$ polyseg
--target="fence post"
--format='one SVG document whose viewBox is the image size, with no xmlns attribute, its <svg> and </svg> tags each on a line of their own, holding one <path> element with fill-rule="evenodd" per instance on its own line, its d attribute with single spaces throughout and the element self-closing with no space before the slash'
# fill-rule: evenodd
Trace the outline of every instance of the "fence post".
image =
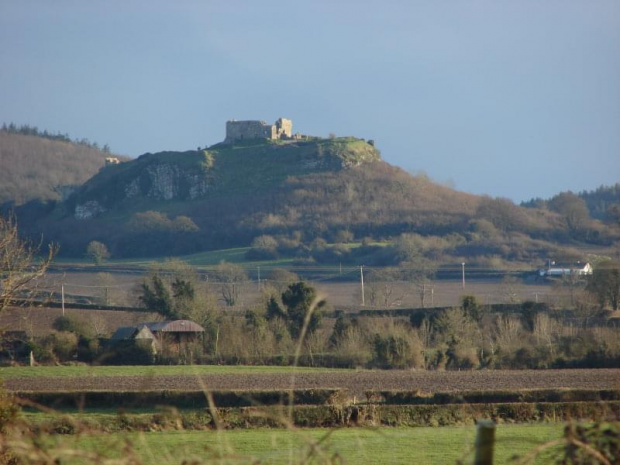
<svg viewBox="0 0 620 465">
<path fill-rule="evenodd" d="M 495 423 L 490 420 L 479 420 L 477 423 L 477 435 L 475 445 L 475 456 L 474 465 L 493 465 L 493 458 L 495 435 Z"/>
</svg>

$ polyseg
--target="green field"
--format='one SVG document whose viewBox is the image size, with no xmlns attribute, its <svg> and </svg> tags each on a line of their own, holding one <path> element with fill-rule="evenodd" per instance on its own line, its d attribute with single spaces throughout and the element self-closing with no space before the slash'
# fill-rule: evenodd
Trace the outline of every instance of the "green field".
<svg viewBox="0 0 620 465">
<path fill-rule="evenodd" d="M 199 268 L 207 268 L 212 267 L 222 262 L 234 263 L 246 267 L 251 267 L 255 268 L 259 266 L 269 269 L 280 267 L 286 268 L 290 267 L 294 259 L 292 258 L 282 258 L 271 260 L 247 261 L 246 254 L 250 247 L 238 247 L 240 248 L 225 249 L 209 251 L 175 257 L 177 259 Z M 148 268 L 158 263 L 164 263 L 169 257 L 141 258 L 115 259 L 106 260 L 102 265 L 105 267 L 123 266 L 141 268 Z M 54 260 L 56 265 L 77 266 L 95 268 L 95 266 L 89 258 L 65 258 L 59 257 Z M 337 265 L 332 265 L 333 269 Z"/>
<path fill-rule="evenodd" d="M 179 259 L 196 266 L 204 266 L 215 265 L 223 261 L 231 263 L 242 263 L 246 261 L 245 256 L 250 247 L 239 247 L 241 248 L 223 249 L 197 253 L 178 257 Z M 132 259 L 111 259 L 106 261 L 104 265 L 128 265 L 140 267 L 147 267 L 154 263 L 163 262 L 166 258 L 136 258 Z M 74 258 L 58 258 L 54 261 L 59 264 L 68 265 L 88 265 L 93 264 L 91 260 L 87 258 L 80 259 Z"/>
<path fill-rule="evenodd" d="M 344 460 L 336 463 L 363 464 L 449 464 L 461 460 L 471 463 L 476 427 L 445 427 L 441 428 L 383 428 L 371 429 L 347 428 L 332 430 L 321 429 L 303 430 L 250 430 L 189 432 L 181 431 L 135 434 L 112 434 L 104 436 L 67 436 L 59 439 L 65 445 L 75 448 L 98 451 L 118 458 L 126 439 L 131 440 L 137 453 L 146 463 L 169 464 L 180 464 L 183 459 L 212 459 L 214 463 L 254 463 L 257 459 L 265 463 L 307 463 L 310 456 L 315 457 L 310 463 L 322 463 L 336 454 Z M 538 424 L 534 425 L 502 425 L 497 427 L 495 453 L 495 464 L 511 463 L 510 459 L 516 455 L 523 456 L 540 444 L 561 438 L 563 424 Z M 552 463 L 547 456 L 538 458 L 536 464 Z M 217 457 L 226 457 L 223 461 Z"/>
<path fill-rule="evenodd" d="M 232 365 L 228 366 L 210 365 L 158 365 L 153 366 L 47 366 L 25 367 L 0 367 L 0 379 L 4 379 L 20 377 L 60 377 L 105 376 L 168 376 L 191 375 L 246 374 L 262 373 L 266 374 L 277 373 L 293 373 L 349 371 L 324 368 L 299 367 L 295 368 L 288 366 L 243 366 Z"/>
<path fill-rule="evenodd" d="M 211 267 L 223 262 L 234 263 L 246 267 L 255 267 L 260 266 L 269 269 L 278 267 L 289 268 L 293 265 L 294 258 L 281 258 L 270 260 L 248 260 L 245 255 L 251 247 L 240 247 L 236 248 L 213 250 L 175 257 L 179 260 L 183 261 L 197 267 Z M 116 259 L 109 259 L 104 262 L 102 266 L 128 266 L 142 268 L 147 268 L 157 263 L 162 263 L 166 261 L 168 257 L 163 257 Z M 61 265 L 84 266 L 91 268 L 95 266 L 89 258 L 69 258 L 57 257 L 54 261 L 55 264 Z M 354 242 L 343 245 L 348 249 L 353 249 L 361 246 L 361 242 Z M 337 264 L 328 264 L 326 265 L 318 265 L 319 268 L 339 269 Z M 383 242 L 376 242 L 371 244 L 377 246 L 385 246 L 389 243 Z"/>
</svg>

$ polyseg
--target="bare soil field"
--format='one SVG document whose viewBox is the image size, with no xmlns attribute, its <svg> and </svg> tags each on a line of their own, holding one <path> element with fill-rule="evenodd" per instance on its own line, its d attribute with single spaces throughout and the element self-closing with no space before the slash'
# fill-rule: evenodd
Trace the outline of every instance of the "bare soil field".
<svg viewBox="0 0 620 465">
<path fill-rule="evenodd" d="M 462 295 L 475 295 L 481 303 L 488 304 L 509 303 L 511 298 L 518 301 L 528 300 L 547 303 L 551 305 L 561 305 L 564 301 L 568 302 L 568 295 L 560 289 L 556 289 L 549 284 L 527 284 L 507 285 L 501 282 L 488 280 L 467 282 L 464 289 L 461 281 L 442 280 L 434 282 L 426 291 L 425 306 L 430 307 L 446 307 L 460 305 Z M 332 306 L 354 306 L 361 309 L 360 302 L 361 292 L 359 283 L 349 282 L 345 283 L 317 283 L 317 288 L 327 299 Z M 419 292 L 411 283 L 395 283 L 390 305 L 391 308 L 403 307 L 408 308 L 421 307 Z M 385 307 L 380 302 L 374 306 L 367 302 L 365 307 L 376 308 Z M 370 286 L 366 282 L 366 287 Z"/>
<path fill-rule="evenodd" d="M 238 390 L 324 389 L 332 388 L 347 389 L 350 395 L 362 398 L 367 390 L 420 390 L 428 393 L 470 391 L 533 389 L 611 389 L 620 387 L 620 369 L 584 369 L 580 370 L 469 371 L 451 372 L 410 371 L 375 371 L 304 373 L 291 374 L 283 373 L 248 374 L 222 374 L 202 376 L 139 376 L 48 378 L 11 378 L 5 380 L 5 388 L 14 391 L 65 391 L 94 390 L 125 391 L 158 390 Z"/>
<path fill-rule="evenodd" d="M 426 306 L 458 306 L 462 295 L 475 295 L 483 303 L 489 304 L 506 303 L 510 300 L 529 300 L 547 303 L 551 305 L 562 305 L 569 302 L 569 293 L 565 290 L 553 286 L 550 282 L 506 284 L 498 280 L 468 280 L 464 289 L 460 280 L 444 280 L 436 281 L 426 289 Z M 145 276 L 138 274 L 69 272 L 62 274 L 50 274 L 46 279 L 44 289 L 51 291 L 60 292 L 60 284 L 64 283 L 66 293 L 73 298 L 79 296 L 92 300 L 101 299 L 105 293 L 110 302 L 115 305 L 136 304 L 135 292 Z M 332 282 L 321 280 L 315 282 L 310 281 L 333 307 L 361 307 L 361 294 L 359 281 L 343 282 Z M 398 282 L 393 285 L 393 292 L 388 307 L 420 307 L 419 291 L 410 283 Z M 258 284 L 254 281 L 249 281 L 241 286 L 241 306 L 246 306 L 254 302 L 259 297 Z M 220 289 L 217 283 L 205 283 L 214 295 L 219 296 Z M 377 302 L 373 307 L 383 307 L 383 303 Z M 260 282 L 268 285 L 269 279 L 264 279 Z M 373 286 L 368 281 L 365 286 Z M 366 301 L 367 307 L 372 305 Z"/>
</svg>

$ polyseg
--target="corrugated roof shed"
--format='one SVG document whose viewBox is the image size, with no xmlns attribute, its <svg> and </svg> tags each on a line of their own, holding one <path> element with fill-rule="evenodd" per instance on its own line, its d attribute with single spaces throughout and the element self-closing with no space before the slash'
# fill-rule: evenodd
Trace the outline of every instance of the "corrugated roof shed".
<svg viewBox="0 0 620 465">
<path fill-rule="evenodd" d="M 144 323 L 152 332 L 174 332 L 178 333 L 180 332 L 195 333 L 204 332 L 204 328 L 196 323 L 188 320 L 176 320 L 172 321 L 160 322 Z"/>
<path fill-rule="evenodd" d="M 119 327 L 112 336 L 111 339 L 116 340 L 121 340 L 135 338 L 143 339 L 154 338 L 154 333 L 200 333 L 204 332 L 204 328 L 196 323 L 188 320 L 176 320 L 172 321 L 143 323 L 135 326 L 131 326 Z"/>
</svg>

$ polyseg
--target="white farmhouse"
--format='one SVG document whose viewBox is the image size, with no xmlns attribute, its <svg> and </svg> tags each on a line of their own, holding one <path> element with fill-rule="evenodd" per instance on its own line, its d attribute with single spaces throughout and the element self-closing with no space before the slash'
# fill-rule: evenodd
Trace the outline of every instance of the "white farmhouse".
<svg viewBox="0 0 620 465">
<path fill-rule="evenodd" d="M 593 269 L 590 263 L 578 261 L 578 262 L 570 264 L 560 264 L 550 260 L 548 267 L 539 270 L 539 275 L 542 277 L 558 277 L 570 275 L 583 276 L 587 276 L 592 274 Z"/>
</svg>

